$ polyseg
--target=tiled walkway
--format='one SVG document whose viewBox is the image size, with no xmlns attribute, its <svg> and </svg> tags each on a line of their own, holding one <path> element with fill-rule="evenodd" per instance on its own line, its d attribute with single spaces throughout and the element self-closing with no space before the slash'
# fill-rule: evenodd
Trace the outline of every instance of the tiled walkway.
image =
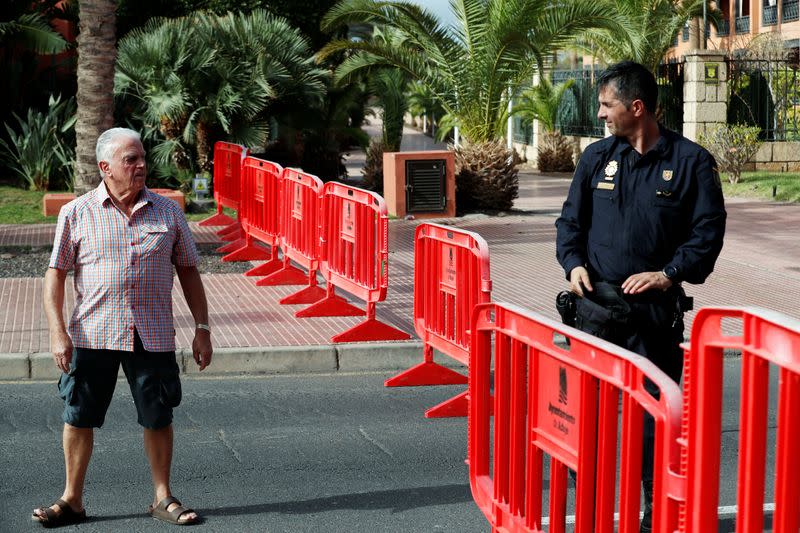
<svg viewBox="0 0 800 533">
<path fill-rule="evenodd" d="M 686 287 L 698 306 L 725 305 L 755 305 L 800 318 L 800 205 L 735 200 L 728 202 L 729 221 L 725 245 L 716 270 L 704 285 Z M 555 294 L 567 286 L 563 274 L 555 259 L 554 222 L 569 185 L 569 176 L 551 177 L 521 172 L 519 198 L 511 215 L 500 217 L 471 216 L 439 221 L 479 233 L 489 243 L 494 300 L 510 302 L 554 318 L 556 314 L 553 305 Z M 284 346 L 329 344 L 330 337 L 358 323 L 358 317 L 297 319 L 292 313 L 303 306 L 281 306 L 277 301 L 299 287 L 255 287 L 253 278 L 235 274 L 204 275 L 212 316 L 215 347 Z M 47 326 L 41 307 L 42 280 L 33 278 L 0 279 L 0 353 L 34 353 L 48 350 Z M 413 232 L 419 221 L 392 220 L 390 224 L 389 290 L 386 301 L 378 304 L 378 318 L 413 333 Z M 53 235 L 54 225 L 0 226 L 0 245 L 50 245 Z M 173 294 L 178 348 L 189 347 L 192 330 L 191 317 L 177 286 Z M 196 239 L 201 242 L 212 242 L 217 238 L 212 230 L 191 224 Z M 67 306 L 71 306 L 72 296 L 70 287 Z M 406 135 L 420 135 L 408 129 Z"/>
</svg>

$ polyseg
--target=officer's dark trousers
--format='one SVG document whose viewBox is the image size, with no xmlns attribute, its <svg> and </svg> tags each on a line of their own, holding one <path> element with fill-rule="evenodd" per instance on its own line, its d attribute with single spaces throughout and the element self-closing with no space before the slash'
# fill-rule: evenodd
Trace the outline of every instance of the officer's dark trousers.
<svg viewBox="0 0 800 533">
<path fill-rule="evenodd" d="M 642 295 L 623 297 L 630 307 L 627 324 L 623 327 L 612 328 L 600 335 L 605 339 L 647 358 L 678 384 L 680 381 L 683 368 L 683 352 L 679 345 L 683 340 L 684 327 L 682 319 L 676 320 L 677 291 L 659 292 L 651 291 Z M 643 449 L 642 482 L 647 506 L 651 505 L 654 464 L 654 419 L 649 414 L 645 414 L 643 434 Z M 658 390 L 653 382 L 646 380 L 645 387 L 654 397 L 658 398 Z M 595 335 L 599 333 L 580 326 L 580 319 L 578 327 Z M 607 304 L 596 299 L 600 303 Z"/>
<path fill-rule="evenodd" d="M 679 345 L 683 340 L 684 327 L 682 320 L 675 321 L 675 298 L 669 297 L 663 300 L 650 303 L 630 302 L 632 324 L 631 333 L 619 339 L 618 344 L 645 357 L 651 361 L 676 383 L 680 383 L 683 367 L 683 352 Z M 652 493 L 654 446 L 654 418 L 647 413 L 644 420 L 642 477 L 644 490 L 649 497 Z M 654 384 L 647 379 L 645 386 L 649 392 L 658 398 L 658 391 Z"/>
</svg>

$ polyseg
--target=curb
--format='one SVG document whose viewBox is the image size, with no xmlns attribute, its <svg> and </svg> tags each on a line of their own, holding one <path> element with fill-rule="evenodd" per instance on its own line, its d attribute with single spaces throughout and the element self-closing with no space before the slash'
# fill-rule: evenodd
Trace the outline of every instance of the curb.
<svg viewBox="0 0 800 533">
<path fill-rule="evenodd" d="M 194 361 L 191 350 L 187 348 L 176 350 L 176 359 L 183 374 L 190 377 L 225 375 L 259 375 L 350 372 L 406 369 L 423 361 L 423 343 L 419 341 L 401 342 L 352 343 L 333 345 L 217 348 L 214 353 L 212 364 L 201 373 Z M 62 373 L 54 366 L 51 353 L 28 353 L 0 354 L 0 381 L 17 380 L 39 381 L 46 380 L 53 381 L 58 379 Z M 437 353 L 436 362 L 444 366 L 465 371 L 465 367 L 456 361 Z"/>
</svg>

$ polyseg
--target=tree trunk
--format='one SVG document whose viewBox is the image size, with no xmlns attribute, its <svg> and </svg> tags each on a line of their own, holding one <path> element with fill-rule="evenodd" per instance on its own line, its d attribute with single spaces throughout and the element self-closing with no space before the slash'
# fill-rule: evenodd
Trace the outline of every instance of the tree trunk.
<svg viewBox="0 0 800 533">
<path fill-rule="evenodd" d="M 76 158 L 74 186 L 76 195 L 83 194 L 96 186 L 100 180 L 95 153 L 96 142 L 99 134 L 113 126 L 113 89 L 116 52 L 115 17 L 116 3 L 112 0 L 79 0 L 80 17 L 79 24 L 77 78 Z"/>
</svg>

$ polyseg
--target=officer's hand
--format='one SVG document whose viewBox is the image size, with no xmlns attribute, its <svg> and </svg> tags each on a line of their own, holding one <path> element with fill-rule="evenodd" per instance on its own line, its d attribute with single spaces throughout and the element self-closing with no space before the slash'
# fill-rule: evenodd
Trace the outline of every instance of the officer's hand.
<svg viewBox="0 0 800 533">
<path fill-rule="evenodd" d="M 642 272 L 631 276 L 625 280 L 621 286 L 625 294 L 638 294 L 649 290 L 656 289 L 664 291 L 671 287 L 673 282 L 661 272 Z"/>
<path fill-rule="evenodd" d="M 580 266 L 574 268 L 570 273 L 570 285 L 571 291 L 582 297 L 584 296 L 584 288 L 589 291 L 593 291 L 593 288 L 591 284 L 588 271 L 585 267 Z"/>
<path fill-rule="evenodd" d="M 192 345 L 193 355 L 195 361 L 198 365 L 201 371 L 205 369 L 211 362 L 213 351 L 210 334 L 209 331 L 197 328 L 195 334 Z"/>
<path fill-rule="evenodd" d="M 51 332 L 50 339 L 50 348 L 56 365 L 63 373 L 69 373 L 71 360 L 73 356 L 73 343 L 66 331 L 61 330 L 59 331 Z"/>
</svg>

